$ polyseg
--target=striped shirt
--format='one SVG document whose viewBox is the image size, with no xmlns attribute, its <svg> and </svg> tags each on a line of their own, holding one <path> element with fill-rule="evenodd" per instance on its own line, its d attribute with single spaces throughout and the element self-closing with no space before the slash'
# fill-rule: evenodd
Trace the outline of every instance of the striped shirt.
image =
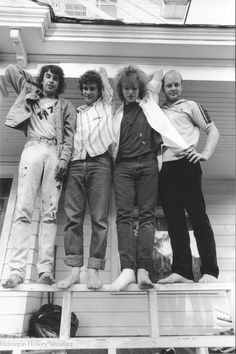
<svg viewBox="0 0 236 354">
<path fill-rule="evenodd" d="M 92 105 L 88 106 L 84 105 L 77 108 L 77 117 L 76 130 L 74 140 L 74 149 L 72 157 L 72 160 L 81 160 L 85 159 L 87 153 L 92 157 L 102 154 L 108 150 L 108 149 L 115 140 L 114 136 L 112 123 L 113 111 L 113 103 L 111 100 L 110 102 L 101 97 Z"/>
<path fill-rule="evenodd" d="M 162 104 L 161 108 L 175 128 L 185 141 L 188 146 L 192 146 L 196 147 L 198 143 L 200 135 L 200 130 L 204 131 L 214 124 L 210 117 L 205 109 L 194 101 L 189 101 L 184 99 L 180 99 L 169 106 Z M 180 151 L 174 151 L 174 149 L 165 149 L 163 155 L 163 162 L 168 161 L 176 160 L 182 157 L 174 155 Z"/>
</svg>

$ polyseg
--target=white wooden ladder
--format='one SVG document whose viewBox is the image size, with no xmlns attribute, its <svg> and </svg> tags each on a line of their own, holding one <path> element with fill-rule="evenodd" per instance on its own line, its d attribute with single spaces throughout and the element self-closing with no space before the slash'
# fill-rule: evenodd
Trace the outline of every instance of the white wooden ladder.
<svg viewBox="0 0 236 354">
<path fill-rule="evenodd" d="M 54 286 L 50 286 L 39 284 L 22 284 L 14 289 L 5 289 L 0 287 L 0 292 L 7 292 L 11 291 L 22 292 L 62 292 L 62 314 L 59 338 L 54 339 L 50 338 L 0 338 L 1 344 L 0 351 L 5 350 L 12 350 L 14 354 L 21 354 L 25 351 L 38 351 L 42 349 L 64 352 L 70 349 L 107 349 L 109 354 L 116 354 L 116 349 L 139 348 L 167 348 L 171 347 L 178 348 L 195 348 L 196 354 L 208 354 L 208 347 L 234 347 L 235 339 L 235 335 L 227 335 L 223 336 L 217 335 L 204 336 L 206 335 L 196 336 L 160 336 L 159 329 L 158 302 L 158 295 L 163 293 L 180 294 L 184 294 L 198 293 L 202 294 L 216 292 L 224 292 L 227 298 L 231 314 L 232 324 L 235 332 L 235 323 L 233 285 L 229 283 L 212 283 L 206 284 L 195 283 L 191 284 L 174 284 L 162 285 L 156 284 L 155 288 L 146 292 L 147 296 L 149 317 L 150 331 L 149 337 L 86 337 L 82 337 L 70 338 L 71 305 L 73 292 L 90 292 L 95 290 L 89 290 L 85 284 L 77 284 L 63 291 Z M 137 293 L 141 291 L 136 284 L 131 284 L 123 291 L 128 292 Z M 108 291 L 102 288 L 95 292 Z"/>
</svg>

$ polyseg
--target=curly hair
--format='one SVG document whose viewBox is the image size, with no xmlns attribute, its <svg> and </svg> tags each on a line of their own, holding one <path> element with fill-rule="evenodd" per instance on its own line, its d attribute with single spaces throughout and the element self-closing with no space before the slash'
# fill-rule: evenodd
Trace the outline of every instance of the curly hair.
<svg viewBox="0 0 236 354">
<path fill-rule="evenodd" d="M 101 77 L 99 73 L 97 71 L 93 70 L 87 70 L 83 75 L 82 74 L 78 80 L 78 86 L 82 94 L 83 89 L 83 85 L 92 84 L 96 84 L 98 88 L 99 93 L 99 97 L 102 96 L 102 91 L 104 88 L 103 82 Z"/>
<path fill-rule="evenodd" d="M 123 95 L 122 88 L 124 84 L 127 84 L 133 87 L 138 87 L 139 89 L 139 98 L 142 99 L 146 96 L 147 92 L 147 86 L 148 80 L 146 75 L 141 69 L 136 66 L 134 66 L 130 65 L 120 70 L 117 75 L 116 80 L 116 86 L 118 95 L 121 101 L 124 101 L 124 97 Z"/>
<path fill-rule="evenodd" d="M 59 83 L 57 91 L 57 95 L 58 95 L 64 92 L 66 84 L 65 83 L 64 73 L 61 67 L 57 65 L 48 64 L 50 65 L 46 65 L 41 68 L 39 75 L 36 81 L 38 87 L 42 90 L 43 88 L 43 84 L 44 74 L 49 71 L 53 74 L 58 76 L 59 80 Z"/>
</svg>

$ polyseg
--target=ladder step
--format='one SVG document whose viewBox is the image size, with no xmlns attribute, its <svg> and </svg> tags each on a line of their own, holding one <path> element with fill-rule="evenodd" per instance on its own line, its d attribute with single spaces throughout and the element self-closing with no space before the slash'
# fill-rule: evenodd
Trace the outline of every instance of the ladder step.
<svg viewBox="0 0 236 354">
<path fill-rule="evenodd" d="M 224 347 L 235 347 L 235 337 L 232 335 L 219 336 L 213 335 L 211 336 L 185 336 L 187 337 L 179 336 L 165 336 L 157 338 L 143 337 L 95 337 L 79 338 L 77 337 L 68 339 L 52 338 L 1 338 L 1 351 L 6 350 L 42 350 L 42 348 L 46 348 L 47 350 L 90 349 L 99 349 L 140 348 L 166 348 L 170 347 L 181 348 L 191 348 Z"/>
</svg>

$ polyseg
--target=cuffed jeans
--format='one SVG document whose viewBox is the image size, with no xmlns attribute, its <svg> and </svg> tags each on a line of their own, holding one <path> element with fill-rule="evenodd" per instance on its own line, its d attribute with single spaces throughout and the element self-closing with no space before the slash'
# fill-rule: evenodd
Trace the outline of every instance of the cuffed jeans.
<svg viewBox="0 0 236 354">
<path fill-rule="evenodd" d="M 61 183 L 55 180 L 55 174 L 58 161 L 58 156 L 57 147 L 53 141 L 43 139 L 41 140 L 31 140 L 27 142 L 22 153 L 19 168 L 18 190 L 16 207 L 12 231 L 12 246 L 10 255 L 9 264 L 11 274 L 16 274 L 24 279 L 25 277 L 30 241 L 30 229 L 35 200 L 38 188 L 41 186 L 41 225 L 39 237 L 39 261 L 37 265 L 39 274 L 47 271 L 52 272 L 54 257 L 54 246 L 57 227 L 56 222 L 56 218 L 61 190 Z"/>
<path fill-rule="evenodd" d="M 105 257 L 107 241 L 108 225 L 109 203 L 111 180 L 111 157 L 107 153 L 93 157 L 88 157 L 84 160 L 75 160 L 70 163 L 67 178 L 65 193 L 65 210 L 67 218 L 64 235 L 64 241 L 66 257 L 65 258 L 65 264 L 72 267 L 82 267 L 84 263 L 83 229 L 83 225 L 86 209 L 86 201 L 88 201 L 90 211 L 92 231 L 89 255 L 88 264 L 88 268 L 100 270 L 104 270 L 105 266 Z"/>
<path fill-rule="evenodd" d="M 216 248 L 213 231 L 210 222 L 206 213 L 206 208 L 201 186 L 201 177 L 202 173 L 200 163 L 192 164 L 185 158 L 182 159 L 163 163 L 162 169 L 160 173 L 159 186 L 159 193 L 164 213 L 168 224 L 168 228 L 173 254 L 172 272 L 177 273 L 189 279 L 193 279 L 192 264 L 192 256 L 190 246 L 190 239 L 185 216 L 185 208 L 188 213 L 192 226 L 202 264 L 201 269 L 202 274 L 209 274 L 218 277 L 219 271 L 217 264 L 216 252 Z"/>
<path fill-rule="evenodd" d="M 152 153 L 133 158 L 126 158 L 119 160 L 116 164 L 114 174 L 114 183 L 117 212 L 117 217 L 116 221 L 117 225 L 118 242 L 121 270 L 128 268 L 135 270 L 136 268 L 143 268 L 149 271 L 152 264 L 153 254 L 153 247 L 155 231 L 155 209 L 157 202 L 158 176 L 158 164 L 156 156 Z M 138 235 L 136 241 L 134 235 L 134 207 L 135 197 L 136 197 L 139 214 L 139 226 Z"/>
</svg>

